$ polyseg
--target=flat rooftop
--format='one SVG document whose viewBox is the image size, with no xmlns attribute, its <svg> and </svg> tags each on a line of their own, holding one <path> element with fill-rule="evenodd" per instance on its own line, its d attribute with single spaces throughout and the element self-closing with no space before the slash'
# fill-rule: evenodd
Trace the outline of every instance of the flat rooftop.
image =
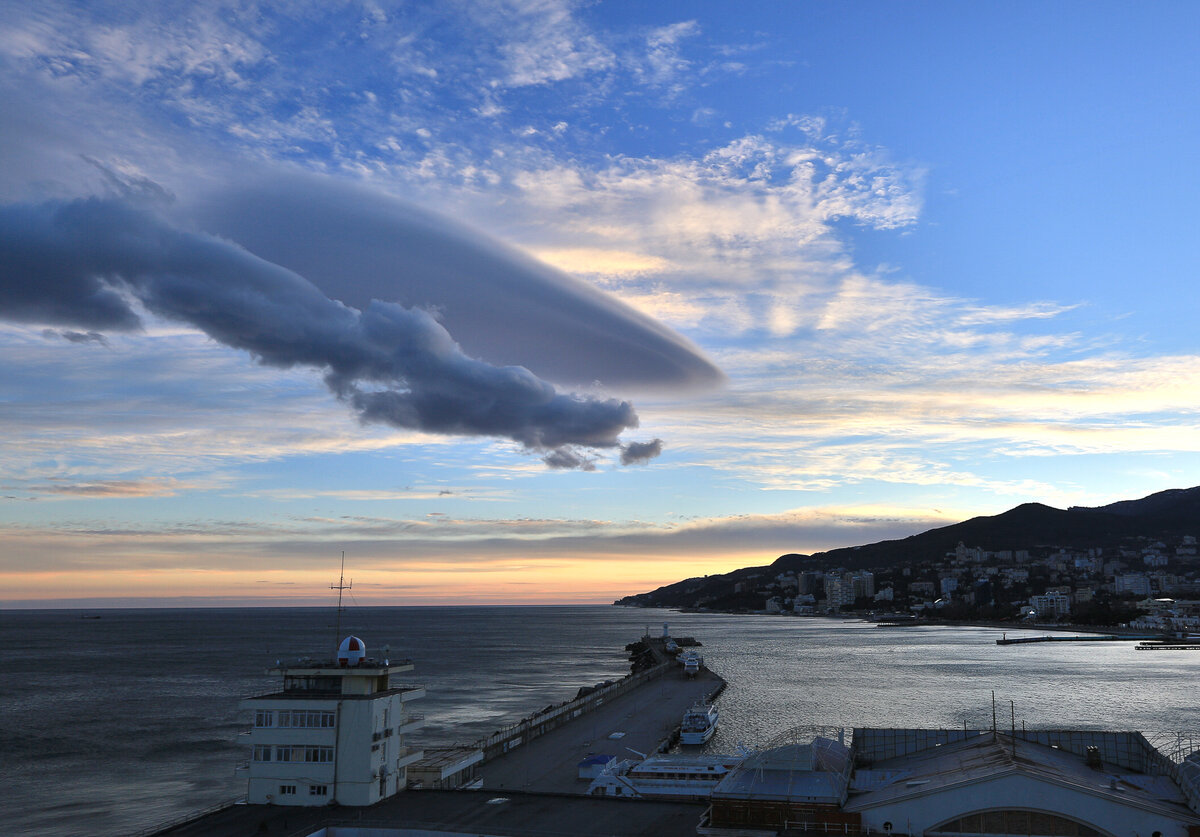
<svg viewBox="0 0 1200 837">
<path fill-rule="evenodd" d="M 158 833 L 154 837 L 258 837 L 265 834 L 286 837 L 307 837 L 328 828 L 327 837 L 336 837 L 341 829 L 361 829 L 360 835 L 382 836 L 408 829 L 437 834 L 495 835 L 502 837 L 610 837 L 694 837 L 705 803 L 629 800 L 519 793 L 499 794 L 477 791 L 410 790 L 369 808 L 283 808 L 267 806 L 235 806 Z"/>
<path fill-rule="evenodd" d="M 1180 789 L 1169 776 L 1139 773 L 1106 761 L 1093 768 L 1087 765 L 1085 757 L 1065 750 L 1000 733 L 986 732 L 929 749 L 876 762 L 868 769 L 859 769 L 855 775 L 846 809 L 857 810 L 911 796 L 915 792 L 925 793 L 1004 774 L 1019 773 L 1119 800 L 1123 804 L 1136 803 L 1150 810 L 1178 817 L 1195 817 Z"/>
</svg>

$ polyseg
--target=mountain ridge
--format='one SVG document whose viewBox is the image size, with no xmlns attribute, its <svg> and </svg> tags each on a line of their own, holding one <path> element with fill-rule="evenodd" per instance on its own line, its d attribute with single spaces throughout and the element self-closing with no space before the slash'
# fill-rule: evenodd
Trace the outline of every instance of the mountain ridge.
<svg viewBox="0 0 1200 837">
<path fill-rule="evenodd" d="M 1051 547 L 1085 548 L 1111 546 L 1117 541 L 1140 536 L 1155 539 L 1200 533 L 1200 486 L 1186 489 L 1168 489 L 1137 499 L 1120 501 L 1097 507 L 1071 507 L 1065 510 L 1035 502 L 1023 503 L 997 515 L 979 516 L 902 538 L 830 550 L 813 554 L 787 553 L 766 565 L 740 568 L 724 574 L 690 578 L 618 600 L 615 604 L 643 606 L 684 606 L 700 597 L 717 596 L 739 582 L 766 574 L 836 568 L 851 570 L 891 567 L 942 556 L 961 543 L 991 550 L 1023 550 Z"/>
</svg>

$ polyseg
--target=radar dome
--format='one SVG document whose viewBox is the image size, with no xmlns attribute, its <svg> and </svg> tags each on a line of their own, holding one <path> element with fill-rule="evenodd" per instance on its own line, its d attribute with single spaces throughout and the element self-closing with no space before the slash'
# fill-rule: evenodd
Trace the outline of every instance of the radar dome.
<svg viewBox="0 0 1200 837">
<path fill-rule="evenodd" d="M 341 666 L 356 666 L 365 658 L 366 652 L 366 647 L 364 642 L 356 636 L 348 636 L 341 642 L 338 652 L 338 664 Z"/>
</svg>

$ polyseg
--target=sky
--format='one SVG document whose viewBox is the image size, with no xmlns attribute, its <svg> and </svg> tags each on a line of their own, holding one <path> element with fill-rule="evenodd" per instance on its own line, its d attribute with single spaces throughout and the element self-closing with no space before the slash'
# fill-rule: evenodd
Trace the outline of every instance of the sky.
<svg viewBox="0 0 1200 837">
<path fill-rule="evenodd" d="M 1189 2 L 656 3 L 483 0 L 468 2 L 16 2 L 0 4 L 0 608 L 329 604 L 343 551 L 353 601 L 364 605 L 602 603 L 689 577 L 910 534 L 1030 502 L 1092 506 L 1200 484 L 1200 341 L 1196 330 L 1200 175 L 1200 6 Z"/>
</svg>

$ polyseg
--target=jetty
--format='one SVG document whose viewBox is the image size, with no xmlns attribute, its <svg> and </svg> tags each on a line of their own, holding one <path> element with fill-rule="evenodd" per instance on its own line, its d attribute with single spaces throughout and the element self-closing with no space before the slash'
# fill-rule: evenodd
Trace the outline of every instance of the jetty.
<svg viewBox="0 0 1200 837">
<path fill-rule="evenodd" d="M 485 790 L 503 791 L 514 790 L 549 793 L 585 793 L 589 782 L 578 778 L 578 763 L 593 756 L 606 755 L 626 758 L 633 754 L 648 754 L 664 751 L 677 741 L 682 715 L 697 702 L 714 701 L 725 687 L 725 681 L 712 671 L 704 668 L 695 678 L 685 678 L 679 665 L 672 659 L 665 659 L 652 669 L 632 677 L 641 679 L 635 686 L 612 696 L 601 695 L 571 721 L 543 732 L 533 740 L 524 740 L 487 760 L 479 768 Z M 537 727 L 536 716 L 529 725 Z"/>
<path fill-rule="evenodd" d="M 1117 635 L 1113 634 L 1105 635 L 1090 634 L 1068 636 L 1046 635 L 1042 636 L 1009 638 L 1005 636 L 996 640 L 996 645 L 1015 645 L 1057 642 L 1139 642 L 1160 639 L 1160 637 L 1149 635 Z"/>
</svg>

